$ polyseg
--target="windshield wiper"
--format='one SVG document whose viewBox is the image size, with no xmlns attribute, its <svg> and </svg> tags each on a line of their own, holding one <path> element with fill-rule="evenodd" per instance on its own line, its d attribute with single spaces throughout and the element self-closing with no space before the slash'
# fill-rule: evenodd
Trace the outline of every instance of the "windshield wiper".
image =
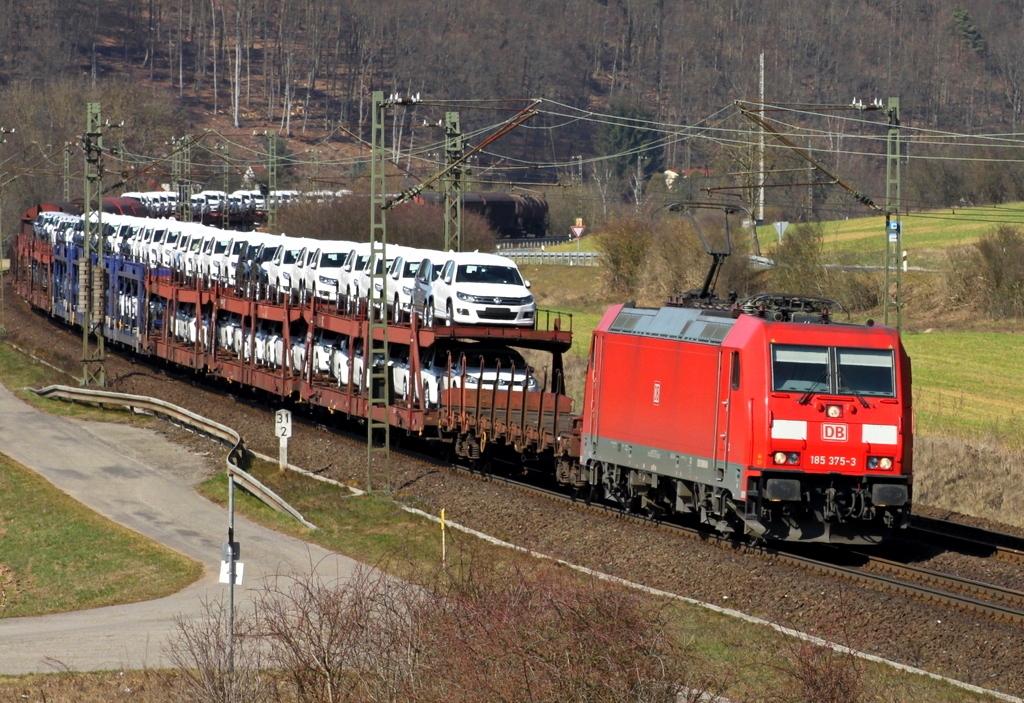
<svg viewBox="0 0 1024 703">
<path fill-rule="evenodd" d="M 828 369 L 826 368 L 811 386 L 809 390 L 802 396 L 798 402 L 801 405 L 807 405 L 815 394 L 822 391 L 814 390 L 821 382 L 826 380 L 828 375 Z"/>
<path fill-rule="evenodd" d="M 840 390 L 840 394 L 844 394 L 844 388 L 860 402 L 862 406 L 866 409 L 870 407 L 869 404 L 863 396 L 854 388 L 845 384 L 841 370 L 837 371 Z"/>
</svg>

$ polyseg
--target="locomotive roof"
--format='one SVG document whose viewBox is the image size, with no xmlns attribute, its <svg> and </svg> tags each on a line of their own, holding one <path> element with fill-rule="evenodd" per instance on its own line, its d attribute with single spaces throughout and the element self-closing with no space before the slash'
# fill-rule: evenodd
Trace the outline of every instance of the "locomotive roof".
<svg viewBox="0 0 1024 703">
<path fill-rule="evenodd" d="M 607 331 L 616 333 L 715 345 L 720 345 L 736 321 L 729 311 L 675 307 L 649 308 L 631 307 L 627 305 L 622 307 L 608 326 Z"/>
</svg>

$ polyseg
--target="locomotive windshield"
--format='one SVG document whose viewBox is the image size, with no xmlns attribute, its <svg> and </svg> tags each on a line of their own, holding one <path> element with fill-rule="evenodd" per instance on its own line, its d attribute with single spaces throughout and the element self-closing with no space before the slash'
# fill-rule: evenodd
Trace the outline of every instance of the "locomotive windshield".
<svg viewBox="0 0 1024 703">
<path fill-rule="evenodd" d="M 895 397 L 894 355 L 892 350 L 831 347 L 772 344 L 772 390 L 778 392 L 819 393 L 883 397 Z"/>
</svg>

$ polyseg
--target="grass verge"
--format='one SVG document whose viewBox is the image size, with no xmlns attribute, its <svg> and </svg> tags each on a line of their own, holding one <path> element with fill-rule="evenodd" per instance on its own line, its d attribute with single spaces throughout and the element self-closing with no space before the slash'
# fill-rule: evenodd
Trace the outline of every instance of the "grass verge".
<svg viewBox="0 0 1024 703">
<path fill-rule="evenodd" d="M 0 618 L 70 611 L 154 599 L 174 593 L 195 581 L 201 575 L 201 565 L 99 515 L 60 491 L 30 470 L 0 454 L 0 536 L 3 548 L 0 558 Z"/>
</svg>

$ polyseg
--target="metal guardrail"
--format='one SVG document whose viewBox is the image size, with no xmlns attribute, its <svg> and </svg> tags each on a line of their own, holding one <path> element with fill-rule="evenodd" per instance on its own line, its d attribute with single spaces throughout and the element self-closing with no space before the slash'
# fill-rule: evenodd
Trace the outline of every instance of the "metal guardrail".
<svg viewBox="0 0 1024 703">
<path fill-rule="evenodd" d="M 557 236 L 537 238 L 529 238 L 501 240 L 496 243 L 496 248 L 499 252 L 508 250 L 527 249 L 540 249 L 548 245 L 564 243 L 570 241 L 570 237 L 566 235 L 562 236 Z"/>
<path fill-rule="evenodd" d="M 601 265 L 602 252 L 562 252 L 510 251 L 504 250 L 499 253 L 503 256 L 513 260 L 516 264 L 529 265 L 549 265 L 594 267 Z"/>
<path fill-rule="evenodd" d="M 227 470 L 244 489 L 274 509 L 286 513 L 310 529 L 317 529 L 315 525 L 307 521 L 302 514 L 253 476 L 241 468 L 237 462 L 246 452 L 242 437 L 234 429 L 169 402 L 150 397 L 58 385 L 53 385 L 40 389 L 28 389 L 42 397 L 108 405 L 120 405 L 168 419 L 172 422 L 219 440 L 231 446 L 225 460 Z"/>
</svg>

